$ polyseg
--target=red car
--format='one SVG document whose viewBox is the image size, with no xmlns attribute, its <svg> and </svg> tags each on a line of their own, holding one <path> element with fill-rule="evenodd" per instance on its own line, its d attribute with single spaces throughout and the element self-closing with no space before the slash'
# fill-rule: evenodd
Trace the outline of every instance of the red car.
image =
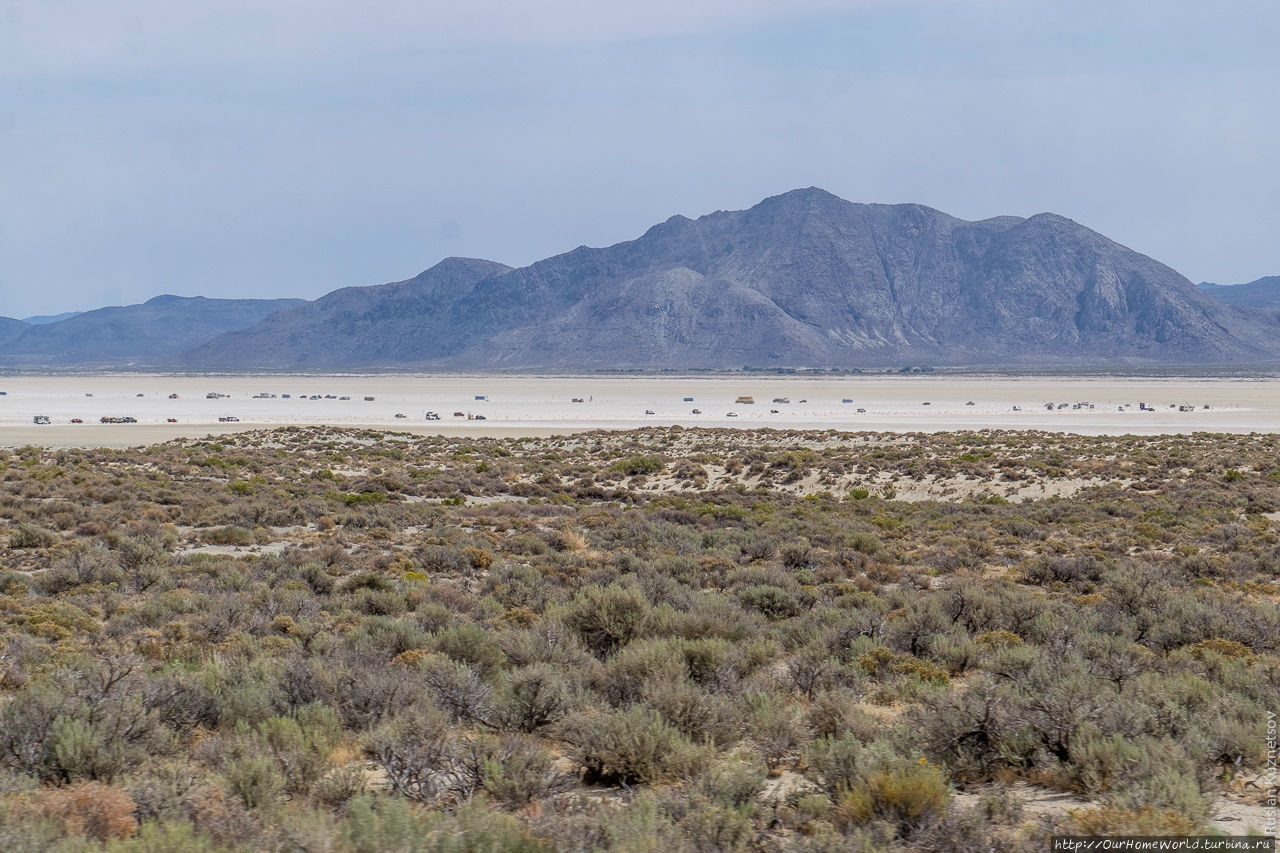
<svg viewBox="0 0 1280 853">
<path fill-rule="evenodd" d="M 71 419 L 70 423 L 75 424 L 80 424 L 84 421 L 80 418 L 74 418 L 72 419 Z"/>
</svg>

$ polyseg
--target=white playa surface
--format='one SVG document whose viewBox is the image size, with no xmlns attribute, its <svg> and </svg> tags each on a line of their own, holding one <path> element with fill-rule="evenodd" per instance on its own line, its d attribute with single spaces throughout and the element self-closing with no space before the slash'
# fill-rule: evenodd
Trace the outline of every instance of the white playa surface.
<svg viewBox="0 0 1280 853">
<path fill-rule="evenodd" d="M 580 376 L 448 375 L 219 376 L 117 374 L 0 377 L 0 445 L 136 447 L 169 439 L 284 425 L 366 426 L 432 434 L 543 435 L 603 428 L 620 429 L 664 425 L 748 428 L 926 431 L 1021 429 L 1093 434 L 1224 432 L 1274 432 L 1280 429 L 1280 379 L 1086 378 L 938 376 Z M 136 418 L 137 424 L 100 424 L 103 416 Z M 734 403 L 739 396 L 754 396 L 754 405 Z M 37 415 L 49 417 L 50 425 L 33 424 Z M 426 421 L 428 410 L 440 414 L 440 421 Z M 227 396 L 207 400 L 209 392 Z"/>
</svg>

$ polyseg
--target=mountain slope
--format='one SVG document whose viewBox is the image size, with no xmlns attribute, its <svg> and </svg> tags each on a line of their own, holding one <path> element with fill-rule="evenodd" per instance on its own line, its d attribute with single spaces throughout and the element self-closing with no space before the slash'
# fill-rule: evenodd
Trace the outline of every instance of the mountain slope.
<svg viewBox="0 0 1280 853">
<path fill-rule="evenodd" d="M 186 349 L 234 330 L 252 326 L 274 312 L 304 304 L 301 299 L 213 299 L 164 295 L 139 305 L 109 307 L 81 313 L 60 321 L 41 325 L 24 325 L 22 332 L 6 342 L 0 341 L 0 364 L 23 365 L 39 364 L 60 365 L 83 364 L 90 365 L 161 364 Z"/>
<path fill-rule="evenodd" d="M 1223 305 L 1204 295 L 1178 273 L 1065 218 L 1050 214 L 966 222 L 920 205 L 856 205 L 815 188 L 777 195 L 745 211 L 713 213 L 695 220 L 675 216 L 634 240 L 598 250 L 583 247 L 520 269 L 499 269 L 466 286 L 432 289 L 429 298 L 405 300 L 395 285 L 330 295 L 358 303 L 360 322 L 309 306 L 215 341 L 192 354 L 190 364 L 213 367 L 283 367 L 402 366 L 468 369 L 558 369 L 801 367 L 1103 363 L 1203 363 L 1276 359 L 1275 323 L 1261 314 Z"/>
<path fill-rule="evenodd" d="M 0 350 L 10 341 L 20 336 L 29 328 L 28 324 L 20 320 L 4 317 L 0 317 Z"/>
<path fill-rule="evenodd" d="M 448 258 L 410 280 L 384 285 L 342 288 L 303 306 L 273 316 L 246 330 L 225 335 L 183 356 L 186 364 L 233 369 L 263 367 L 330 367 L 385 366 L 420 362 L 424 343 L 430 344 L 430 319 L 440 305 L 458 300 L 484 278 L 511 270 L 500 263 L 476 259 Z"/>
<path fill-rule="evenodd" d="M 1275 311 L 1280 309 L 1280 276 L 1269 276 L 1248 283 L 1235 285 L 1222 285 L 1210 283 L 1202 283 L 1198 285 L 1201 291 L 1222 303 L 1240 307 L 1258 308 Z"/>
</svg>

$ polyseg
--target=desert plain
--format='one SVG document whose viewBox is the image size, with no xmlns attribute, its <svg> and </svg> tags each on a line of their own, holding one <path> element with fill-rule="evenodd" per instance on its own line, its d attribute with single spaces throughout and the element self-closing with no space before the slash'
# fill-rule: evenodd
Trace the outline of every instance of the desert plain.
<svg viewBox="0 0 1280 853">
<path fill-rule="evenodd" d="M 874 376 L 809 377 L 793 375 L 676 376 L 358 375 L 234 375 L 97 374 L 0 377 L 0 446 L 127 447 L 266 426 L 313 425 L 380 427 L 432 435 L 529 436 L 668 425 L 897 432 L 929 432 L 984 429 L 1026 429 L 1086 435 L 1273 432 L 1280 428 L 1280 380 L 1273 378 L 1138 378 L 1134 377 Z M 101 418 L 136 418 L 136 423 L 101 423 Z M 49 424 L 34 424 L 36 416 L 48 417 Z"/>
</svg>

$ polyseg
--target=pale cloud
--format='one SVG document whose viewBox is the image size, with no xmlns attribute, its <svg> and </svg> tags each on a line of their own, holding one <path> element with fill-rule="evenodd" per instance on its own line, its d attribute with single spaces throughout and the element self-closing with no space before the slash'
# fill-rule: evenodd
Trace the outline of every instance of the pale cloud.
<svg viewBox="0 0 1280 853">
<path fill-rule="evenodd" d="M 853 201 L 925 203 L 966 218 L 1053 211 L 1069 216 L 1197 278 L 1237 281 L 1280 272 L 1273 236 L 1280 209 L 1280 56 L 1280 8 L 1271 0 L 1239 0 L 1209 8 L 1187 0 L 975 0 L 596 2 L 365 3 L 226 0 L 220 3 L 0 0 L 0 314 L 13 317 L 145 299 L 158 293 L 317 296 L 334 287 L 404 278 L 452 253 L 521 264 L 575 247 L 629 240 L 668 216 L 744 207 L 785 189 L 816 184 Z"/>
<path fill-rule="evenodd" d="M 462 2 L 415 2 L 411 0 L 225 0 L 221 2 L 174 2 L 170 0 L 8 0 L 0 17 L 0 69 L 11 75 L 179 68 L 242 67 L 247 63 L 269 67 L 281 64 L 325 62 L 337 58 L 415 50 L 571 45 L 697 34 L 834 11 L 890 6 L 895 0 L 651 0 L 628 3 L 570 0 L 537 3 L 530 0 L 466 0 Z M 896 0 L 898 5 L 926 0 Z"/>
</svg>

